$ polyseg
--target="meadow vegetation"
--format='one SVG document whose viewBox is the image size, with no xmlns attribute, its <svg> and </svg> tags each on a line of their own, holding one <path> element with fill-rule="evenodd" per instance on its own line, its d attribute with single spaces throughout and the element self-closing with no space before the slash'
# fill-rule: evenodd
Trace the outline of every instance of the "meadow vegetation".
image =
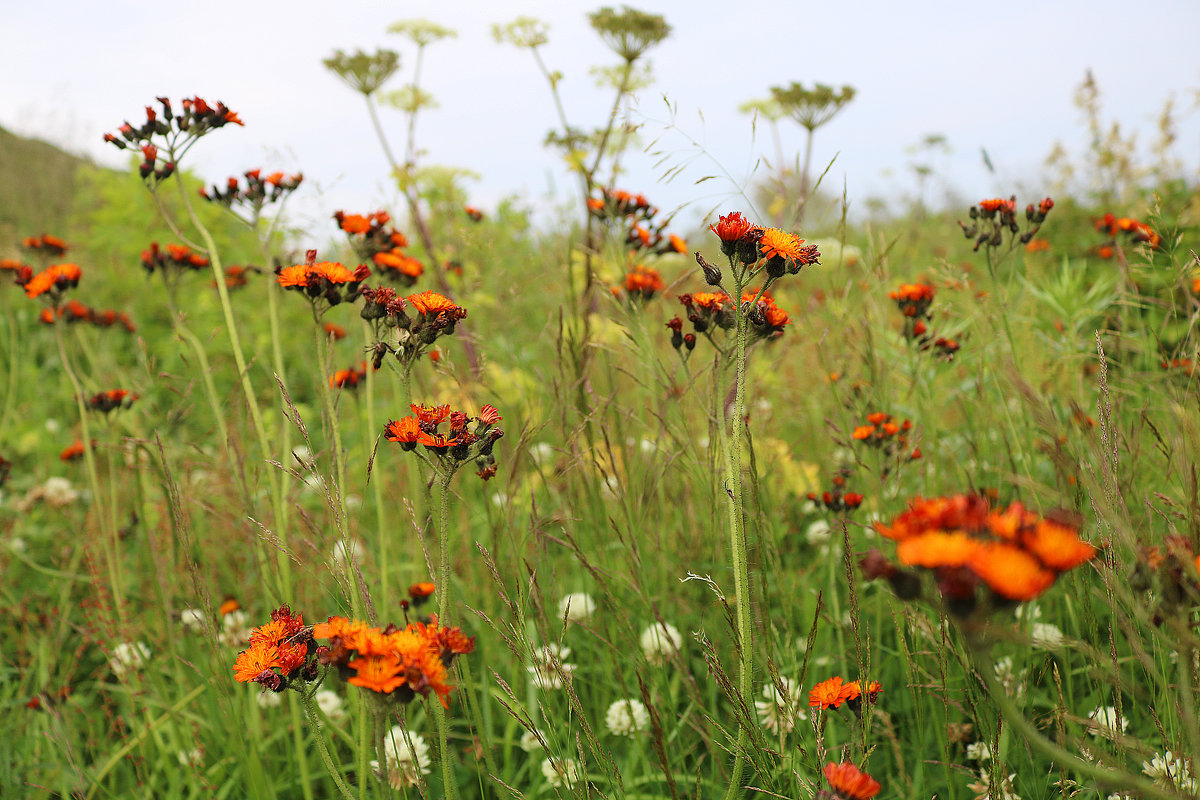
<svg viewBox="0 0 1200 800">
<path fill-rule="evenodd" d="M 855 99 L 854 88 L 783 84 L 746 108 L 773 124 L 799 124 L 806 156 L 775 164 L 690 231 L 655 206 L 653 179 L 621 167 L 637 136 L 619 120 L 625 98 L 653 80 L 648 58 L 671 30 L 662 18 L 624 8 L 590 16 L 617 61 L 597 74 L 615 98 L 590 124 L 567 119 L 556 96 L 561 75 L 541 59 L 548 31 L 532 18 L 497 27 L 497 40 L 528 50 L 561 116 L 546 145 L 561 150 L 579 186 L 550 230 L 518 199 L 476 208 L 458 171 L 422 163 L 416 121 L 434 108 L 420 81 L 422 52 L 453 32 L 429 22 L 397 23 L 402 50 L 332 54 L 325 64 L 363 97 L 396 183 L 400 208 L 341 209 L 325 229 L 294 229 L 285 204 L 305 179 L 254 165 L 230 178 L 191 174 L 187 151 L 254 119 L 253 110 L 195 98 L 149 98 L 145 112 L 116 108 L 107 140 L 132 156 L 129 172 L 105 171 L 0 131 L 0 166 L 29 192 L 0 196 L 2 386 L 0 432 L 1 702 L 12 727 L 0 744 L 0 796 L 54 798 L 734 797 L 959 799 L 1196 797 L 1200 752 L 1200 353 L 1200 261 L 1194 252 L 1200 185 L 1177 164 L 1168 133 L 1147 163 L 1105 116 L 1091 77 L 1079 90 L 1092 155 L 1074 164 L 1059 149 L 1041 186 L 941 211 L 922 204 L 855 223 L 807 156 L 822 124 Z"/>
</svg>

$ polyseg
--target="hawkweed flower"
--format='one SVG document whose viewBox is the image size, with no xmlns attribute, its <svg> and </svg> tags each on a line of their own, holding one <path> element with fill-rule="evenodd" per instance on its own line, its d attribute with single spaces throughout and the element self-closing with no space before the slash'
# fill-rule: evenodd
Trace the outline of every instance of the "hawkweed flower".
<svg viewBox="0 0 1200 800">
<path fill-rule="evenodd" d="M 1024 216 L 1025 228 L 1023 232 L 1017 218 L 1017 197 L 1013 196 L 1006 200 L 999 198 L 986 199 L 969 209 L 969 223 L 957 221 L 966 238 L 975 240 L 974 251 L 985 245 L 991 252 L 1003 246 L 1005 232 L 1010 235 L 1010 249 L 1018 244 L 1027 245 L 1036 235 L 1054 204 L 1052 198 L 1046 197 L 1036 205 L 1031 204 L 1026 207 Z"/>
<path fill-rule="evenodd" d="M 61 256 L 69 249 L 69 245 L 59 237 L 48 234 L 43 234 L 39 236 L 25 237 L 22 241 L 22 246 L 31 251 L 53 257 Z M 5 269 L 13 269 L 10 265 Z"/>
<path fill-rule="evenodd" d="M 806 719 L 807 715 L 800 706 L 801 694 L 799 683 L 789 678 L 779 678 L 782 689 L 774 683 L 770 683 L 764 687 L 762 694 L 765 699 L 754 704 L 759 718 L 763 725 L 774 734 L 787 734 L 793 730 L 797 722 Z"/>
<path fill-rule="evenodd" d="M 413 584 L 408 588 L 409 601 L 413 607 L 419 607 L 425 604 L 436 593 L 436 583 L 426 581 Z"/>
<path fill-rule="evenodd" d="M 605 717 L 606 726 L 611 734 L 619 736 L 632 737 L 649 730 L 650 726 L 650 718 L 648 710 L 640 700 L 629 698 L 613 702 L 607 710 Z"/>
<path fill-rule="evenodd" d="M 201 97 L 184 98 L 180 104 L 183 109 L 177 112 L 168 98 L 159 97 L 160 110 L 150 106 L 145 106 L 146 118 L 137 128 L 126 120 L 120 127 L 117 134 L 104 133 L 104 141 L 122 149 L 140 150 L 142 158 L 138 173 L 152 188 L 175 173 L 177 156 L 188 149 L 195 140 L 215 130 L 230 124 L 244 125 L 240 117 L 221 102 L 211 105 Z"/>
<path fill-rule="evenodd" d="M 1130 243 L 1146 243 L 1150 249 L 1157 249 L 1161 242 L 1161 237 L 1147 225 L 1135 219 L 1127 217 L 1117 217 L 1111 213 L 1106 213 L 1103 217 L 1097 220 L 1095 224 L 1096 230 L 1106 234 L 1110 239 L 1099 247 L 1103 250 L 1108 249 L 1108 254 L 1100 253 L 1105 258 L 1111 258 L 1113 248 L 1120 236 L 1125 236 Z"/>
<path fill-rule="evenodd" d="M 111 670 L 118 678 L 122 678 L 128 674 L 137 671 L 148 662 L 152 653 L 145 643 L 139 642 L 123 642 L 116 645 L 111 652 L 109 660 L 109 666 Z"/>
<path fill-rule="evenodd" d="M 35 275 L 27 266 L 17 271 L 17 284 L 24 289 L 28 298 L 46 297 L 51 305 L 57 307 L 65 292 L 77 286 L 82 276 L 81 269 L 74 263 L 53 264 Z"/>
<path fill-rule="evenodd" d="M 360 363 L 358 368 L 353 367 L 336 371 L 329 379 L 331 388 L 350 389 L 356 389 L 360 383 L 365 380 L 367 373 L 367 365 L 365 361 Z"/>
<path fill-rule="evenodd" d="M 314 658 L 317 648 L 313 635 L 313 629 L 304 625 L 302 615 L 293 616 L 289 606 L 284 605 L 271 613 L 271 621 L 252 630 L 249 639 L 250 647 L 238 654 L 233 667 L 237 682 L 255 682 L 274 692 L 282 692 L 296 681 L 312 681 L 317 675 L 317 663 Z"/>
<path fill-rule="evenodd" d="M 927 571 L 933 575 L 941 598 L 957 616 L 969 615 L 977 605 L 976 588 L 983 586 L 994 605 L 1006 605 L 1033 600 L 1051 587 L 1059 575 L 1093 559 L 1098 549 L 1078 538 L 1078 523 L 1065 513 L 1042 517 L 1016 502 L 1003 509 L 992 508 L 988 499 L 975 493 L 928 499 L 914 498 L 906 511 L 894 518 L 890 524 L 875 523 L 876 532 L 897 542 L 896 556 L 902 565 Z M 892 578 L 905 571 L 892 568 L 893 574 L 874 566 L 872 574 Z"/>
<path fill-rule="evenodd" d="M 397 725 L 392 727 L 386 735 L 384 746 L 386 770 L 382 770 L 377 760 L 370 760 L 371 770 L 382 779 L 387 781 L 393 789 L 400 790 L 421 784 L 422 776 L 430 774 L 431 759 L 428 745 L 422 737 Z"/>
<path fill-rule="evenodd" d="M 681 651 L 683 644 L 683 638 L 679 630 L 669 623 L 661 622 L 656 622 L 642 632 L 639 642 L 644 656 L 650 664 L 658 666 L 666 663 Z"/>
<path fill-rule="evenodd" d="M 635 301 L 648 301 L 665 290 L 666 286 L 658 270 L 639 264 L 625 277 L 624 287 L 628 297 Z"/>
<path fill-rule="evenodd" d="M 371 274 L 368 267 L 361 265 L 352 270 L 336 262 L 316 262 L 316 250 L 307 250 L 305 264 L 276 268 L 277 282 L 286 289 L 300 291 L 311 301 L 315 314 L 343 302 L 354 302 L 362 292 L 361 283 Z"/>
<path fill-rule="evenodd" d="M 837 513 L 851 513 L 862 505 L 865 497 L 860 493 L 844 491 L 851 472 L 848 468 L 840 468 L 831 480 L 833 488 L 818 495 L 816 492 L 808 493 L 807 497 L 811 502 L 824 506 L 827 510 Z"/>
<path fill-rule="evenodd" d="M 202 187 L 199 191 L 203 198 L 231 210 L 237 207 L 244 208 L 256 217 L 266 205 L 283 201 L 303 183 L 303 175 L 299 173 L 290 176 L 278 171 L 263 175 L 262 170 L 256 168 L 245 172 L 241 178 L 230 176 L 223 188 L 215 184 L 209 189 Z"/>
<path fill-rule="evenodd" d="M 388 354 L 392 353 L 406 369 L 410 369 L 441 336 L 453 335 L 457 322 L 467 316 L 467 311 L 442 295 L 431 291 L 410 295 L 406 300 L 389 287 L 363 289 L 364 305 L 359 315 L 372 324 L 376 340 L 373 352 L 373 363 L 377 369 Z"/>
<path fill-rule="evenodd" d="M 84 444 L 81 439 L 77 439 L 61 451 L 59 455 L 60 460 L 66 462 L 79 460 L 84 456 L 85 450 Z"/>
<path fill-rule="evenodd" d="M 911 283 L 909 284 L 901 284 L 899 288 L 889 292 L 889 298 L 895 301 L 902 314 L 907 318 L 917 320 L 927 318 L 935 293 L 934 286 L 922 283 Z"/>
<path fill-rule="evenodd" d="M 493 405 L 482 406 L 478 416 L 473 418 L 460 411 L 452 411 L 448 405 L 434 407 L 412 404 L 413 415 L 389 422 L 384 431 L 385 438 L 401 445 L 402 450 L 413 452 L 420 444 L 443 476 L 452 475 L 468 461 L 474 460 L 481 478 L 487 480 L 495 474 L 494 444 L 505 434 L 496 424 L 503 419 Z M 440 430 L 443 423 L 448 423 L 448 430 Z"/>
<path fill-rule="evenodd" d="M 151 275 L 157 270 L 165 274 L 173 275 L 182 274 L 188 271 L 195 271 L 207 269 L 209 265 L 209 259 L 196 253 L 186 246 L 178 244 L 168 244 L 165 250 L 161 249 L 157 242 L 152 242 L 148 250 L 142 250 L 141 259 L 142 267 Z"/>
<path fill-rule="evenodd" d="M 549 785 L 553 788 L 565 787 L 569 788 L 579 781 L 581 776 L 576 760 L 572 758 L 560 759 L 550 757 L 542 761 L 541 770 Z"/>
<path fill-rule="evenodd" d="M 377 274 L 405 286 L 412 286 L 424 272 L 424 265 L 418 260 L 404 252 L 410 243 L 405 235 L 390 226 L 391 218 L 387 212 L 379 211 L 366 214 L 348 214 L 339 210 L 333 216 L 340 230 L 347 234 L 358 256 L 373 263 Z"/>
<path fill-rule="evenodd" d="M 920 449 L 910 449 L 909 436 L 913 428 L 913 423 L 908 419 L 898 422 L 889 414 L 882 412 L 874 412 L 866 416 L 865 424 L 855 427 L 851 435 L 852 440 L 881 451 L 887 459 L 899 453 L 903 454 L 909 461 L 921 459 Z"/>
<path fill-rule="evenodd" d="M 88 409 L 97 411 L 106 414 L 118 409 L 128 409 L 139 396 L 124 389 L 113 389 L 95 394 L 85 400 L 85 405 Z"/>
<path fill-rule="evenodd" d="M 846 761 L 839 764 L 828 763 L 822 772 L 830 788 L 817 793 L 818 800 L 869 800 L 877 795 L 881 789 L 881 784 L 869 775 L 863 772 L 854 763 Z"/>
<path fill-rule="evenodd" d="M 482 221 L 484 217 L 484 213 L 479 209 L 470 205 L 464 205 L 463 210 L 464 212 L 470 220 L 477 223 Z"/>
</svg>

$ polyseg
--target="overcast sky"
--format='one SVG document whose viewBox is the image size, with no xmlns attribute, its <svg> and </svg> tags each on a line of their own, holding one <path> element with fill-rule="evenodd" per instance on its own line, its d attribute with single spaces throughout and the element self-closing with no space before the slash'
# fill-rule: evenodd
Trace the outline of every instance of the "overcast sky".
<svg viewBox="0 0 1200 800">
<path fill-rule="evenodd" d="M 663 186 L 648 154 L 633 159 L 621 187 L 644 192 L 666 211 L 692 201 L 682 220 L 705 213 L 736 187 L 725 179 L 693 185 L 702 175 L 727 173 L 745 183 L 758 156 L 775 151 L 764 125 L 756 137 L 738 105 L 790 80 L 854 85 L 859 95 L 836 120 L 817 134 L 814 164 L 821 167 L 838 154 L 827 181 L 861 207 L 870 195 L 898 196 L 913 189 L 908 149 L 928 134 L 945 134 L 954 153 L 933 163 L 969 199 L 1010 192 L 1019 180 L 1032 193 L 1043 192 L 1040 164 L 1057 139 L 1078 152 L 1085 146 L 1085 131 L 1071 96 L 1090 67 L 1100 85 L 1106 115 L 1149 140 L 1164 102 L 1173 95 L 1183 118 L 1179 153 L 1194 168 L 1200 160 L 1200 123 L 1194 105 L 1200 81 L 1200 58 L 1193 39 L 1200 25 L 1199 0 L 1163 0 L 1139 4 L 1098 0 L 986 3 L 871 0 L 813 3 L 754 0 L 726 3 L 643 0 L 636 7 L 665 15 L 674 33 L 651 54 L 656 83 L 640 92 L 630 118 L 670 156 L 667 165 L 689 161 L 686 172 Z M 389 47 L 402 52 L 402 70 L 389 87 L 409 81 L 413 60 L 408 42 L 385 31 L 396 20 L 423 16 L 456 30 L 459 37 L 430 46 L 422 83 L 441 105 L 421 117 L 417 134 L 426 162 L 466 167 L 482 176 L 471 185 L 473 200 L 486 209 L 508 193 L 540 205 L 551 190 L 564 201 L 576 190 L 557 155 L 540 144 L 556 120 L 548 91 L 528 52 L 494 42 L 489 26 L 528 14 L 550 23 L 547 64 L 565 75 L 561 85 L 572 124 L 600 125 L 610 101 L 589 76 L 590 67 L 616 61 L 586 24 L 586 13 L 600 4 L 533 0 L 424 4 L 376 1 L 188 0 L 160 2 L 71 0 L 55 3 L 7 3 L 0 15 L 5 51 L 0 93 L 0 124 L 119 166 L 123 156 L 100 140 L 126 117 L 137 124 L 156 95 L 224 100 L 247 124 L 208 137 L 189 155 L 189 166 L 213 182 L 255 166 L 304 172 L 308 181 L 295 206 L 308 218 L 378 207 L 390 197 L 385 163 L 360 99 L 320 64 L 335 49 Z M 804 140 L 797 125 L 781 123 L 784 147 L 793 158 Z M 384 115 L 395 149 L 404 150 L 402 116 L 391 110 Z M 980 148 L 986 148 L 998 172 L 990 176 L 981 165 Z M 663 96 L 677 109 L 672 122 Z"/>
</svg>

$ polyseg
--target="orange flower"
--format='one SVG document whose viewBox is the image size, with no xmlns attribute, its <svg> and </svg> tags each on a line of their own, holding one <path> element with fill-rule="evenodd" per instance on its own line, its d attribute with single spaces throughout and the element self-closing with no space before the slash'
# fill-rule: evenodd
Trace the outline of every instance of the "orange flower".
<svg viewBox="0 0 1200 800">
<path fill-rule="evenodd" d="M 365 233 L 370 229 L 371 225 L 366 216 L 355 214 L 343 215 L 338 226 L 345 232 L 352 235 Z"/>
<path fill-rule="evenodd" d="M 831 708 L 837 708 L 846 700 L 842 695 L 844 683 L 842 678 L 836 676 L 815 685 L 809 694 L 809 703 L 810 707 L 826 709 Z"/>
<path fill-rule="evenodd" d="M 674 234 L 670 234 L 668 238 L 670 249 L 676 253 L 685 254 L 687 253 L 687 245 L 685 240 Z"/>
<path fill-rule="evenodd" d="M 1075 529 L 1066 525 L 1050 520 L 1040 520 L 1034 525 L 1033 529 L 1022 535 L 1021 545 L 1044 565 L 1057 572 L 1065 572 L 1094 558 L 1098 551 L 1094 546 L 1080 540 Z"/>
<path fill-rule="evenodd" d="M 408 592 L 411 598 L 415 599 L 424 599 L 435 593 L 435 584 L 431 582 L 420 582 L 409 587 Z"/>
<path fill-rule="evenodd" d="M 450 414 L 450 407 L 448 404 L 439 406 L 431 406 L 412 404 L 411 408 L 419 422 L 425 425 L 429 425 L 436 426 L 448 418 Z"/>
<path fill-rule="evenodd" d="M 414 416 L 409 416 L 397 421 L 390 421 L 385 428 L 385 436 L 387 440 L 399 443 L 407 449 L 412 449 L 422 432 L 418 418 Z"/>
<path fill-rule="evenodd" d="M 419 294 L 410 295 L 407 300 L 417 311 L 421 315 L 430 321 L 440 318 L 449 322 L 454 322 L 467 316 L 466 310 L 458 306 L 450 300 L 442 295 L 432 291 L 426 291 Z"/>
<path fill-rule="evenodd" d="M 835 795 L 842 800 L 869 800 L 877 795 L 881 789 L 881 784 L 875 780 L 869 775 L 860 771 L 856 765 L 848 761 L 836 765 L 831 762 L 824 767 L 824 775 Z"/>
<path fill-rule="evenodd" d="M 239 682 L 251 682 L 263 672 L 279 666 L 279 651 L 277 645 L 266 643 L 253 644 L 246 650 L 239 653 L 234 663 L 235 679 Z"/>
<path fill-rule="evenodd" d="M 800 258 L 800 246 L 805 241 L 795 235 L 776 228 L 768 228 L 763 231 L 759 246 L 762 258 L 769 259 L 778 257 L 787 260 L 796 260 Z"/>
<path fill-rule="evenodd" d="M 1043 567 L 1034 556 L 1016 546 L 1003 543 L 991 543 L 982 546 L 973 553 L 968 564 L 969 568 L 988 585 L 991 590 L 1002 597 L 1021 602 L 1032 600 L 1046 591 L 1053 583 L 1056 576 L 1054 572 Z"/>
<path fill-rule="evenodd" d="M 717 224 L 709 226 L 711 231 L 719 237 L 723 243 L 737 243 L 756 227 L 748 222 L 740 212 L 734 212 L 727 215 L 721 215 Z"/>
<path fill-rule="evenodd" d="M 343 327 L 332 323 L 325 323 L 322 327 L 326 334 L 333 338 L 335 341 L 345 338 L 346 332 Z"/>
<path fill-rule="evenodd" d="M 76 460 L 82 457 L 85 451 L 84 444 L 81 439 L 77 439 L 76 441 L 60 452 L 60 457 L 63 462 Z"/>
<path fill-rule="evenodd" d="M 358 673 L 349 679 L 347 683 L 381 693 L 389 693 L 406 684 L 406 679 L 400 659 L 393 654 L 373 655 L 352 660 L 347 666 Z"/>
<path fill-rule="evenodd" d="M 868 703 L 873 703 L 878 695 L 882 692 L 882 685 L 876 681 L 870 681 L 864 691 L 862 687 L 860 681 L 854 681 L 844 685 L 841 691 L 842 699 L 848 703 L 856 710 L 861 703 L 861 699 L 865 696 Z"/>
<path fill-rule="evenodd" d="M 1049 250 L 1051 246 L 1049 241 L 1044 239 L 1033 239 L 1025 245 L 1025 250 L 1031 253 Z"/>
<path fill-rule="evenodd" d="M 241 604 L 234 598 L 228 596 L 221 604 L 218 609 L 218 613 L 223 617 L 239 609 Z"/>
<path fill-rule="evenodd" d="M 943 567 L 958 567 L 966 565 L 983 543 L 962 531 L 949 532 L 936 530 L 906 539 L 897 546 L 896 554 L 900 562 L 907 565 L 930 568 Z"/>
<path fill-rule="evenodd" d="M 652 298 L 656 293 L 661 292 L 667 287 L 658 270 L 639 264 L 625 277 L 625 288 L 630 296 L 648 300 Z"/>
<path fill-rule="evenodd" d="M 24 286 L 28 298 L 35 298 L 49 291 L 53 290 L 58 293 L 72 287 L 76 286 L 81 278 L 81 271 L 77 264 L 71 263 L 52 265 L 31 278 Z"/>
</svg>

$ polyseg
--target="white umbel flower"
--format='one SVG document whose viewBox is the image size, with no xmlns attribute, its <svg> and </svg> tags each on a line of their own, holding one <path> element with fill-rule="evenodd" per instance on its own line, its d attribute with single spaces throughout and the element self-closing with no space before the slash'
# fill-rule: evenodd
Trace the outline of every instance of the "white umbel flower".
<svg viewBox="0 0 1200 800">
<path fill-rule="evenodd" d="M 606 713 L 606 725 L 611 733 L 615 735 L 632 737 L 649 729 L 650 725 L 650 718 L 647 708 L 641 701 L 631 698 L 619 700 L 611 704 Z"/>
<path fill-rule="evenodd" d="M 332 723 L 339 724 L 345 720 L 346 713 L 341 696 L 336 692 L 326 689 L 322 689 L 315 694 L 314 699 L 321 710 Z"/>
<path fill-rule="evenodd" d="M 573 758 L 561 759 L 546 758 L 542 763 L 541 770 L 551 787 L 557 788 L 563 786 L 570 788 L 579 780 L 580 776 L 577 762 Z"/>
<path fill-rule="evenodd" d="M 640 638 L 641 648 L 646 659 L 653 665 L 661 665 L 665 663 L 682 648 L 683 638 L 679 630 L 669 623 L 656 623 L 642 631 Z"/>
<path fill-rule="evenodd" d="M 789 678 L 781 678 L 785 692 L 781 693 L 776 685 L 772 683 L 765 686 L 763 691 L 764 701 L 756 701 L 755 706 L 759 717 L 764 727 L 776 734 L 788 733 L 794 729 L 797 722 L 806 719 L 807 715 L 800 705 L 800 688 L 796 681 Z"/>
<path fill-rule="evenodd" d="M 387 763 L 386 779 L 395 790 L 420 784 L 421 776 L 429 774 L 431 762 L 428 745 L 419 734 L 406 731 L 399 725 L 392 727 L 386 736 L 384 750 Z M 380 766 L 378 760 L 371 760 L 370 765 L 373 772 L 381 774 Z"/>
<path fill-rule="evenodd" d="M 1094 737 L 1102 737 L 1114 740 L 1117 734 L 1117 712 L 1114 706 L 1099 706 L 1089 714 L 1089 718 L 1095 723 L 1095 727 L 1090 728 L 1088 733 Z M 1129 722 L 1126 717 L 1121 717 L 1120 732 L 1125 732 L 1128 728 Z"/>
<path fill-rule="evenodd" d="M 563 647 L 555 643 L 551 643 L 533 650 L 531 665 L 527 667 L 537 688 L 545 690 L 558 689 L 562 688 L 564 679 L 569 681 L 572 677 L 576 666 L 565 661 L 571 654 L 570 648 Z"/>
<path fill-rule="evenodd" d="M 149 659 L 151 652 L 145 644 L 140 642 L 125 642 L 117 644 L 113 649 L 109 662 L 110 669 L 120 678 L 140 668 Z"/>
<path fill-rule="evenodd" d="M 565 618 L 568 622 L 582 622 L 586 620 L 595 612 L 596 604 L 592 597 L 585 592 L 566 594 L 559 602 L 559 619 Z"/>
</svg>

